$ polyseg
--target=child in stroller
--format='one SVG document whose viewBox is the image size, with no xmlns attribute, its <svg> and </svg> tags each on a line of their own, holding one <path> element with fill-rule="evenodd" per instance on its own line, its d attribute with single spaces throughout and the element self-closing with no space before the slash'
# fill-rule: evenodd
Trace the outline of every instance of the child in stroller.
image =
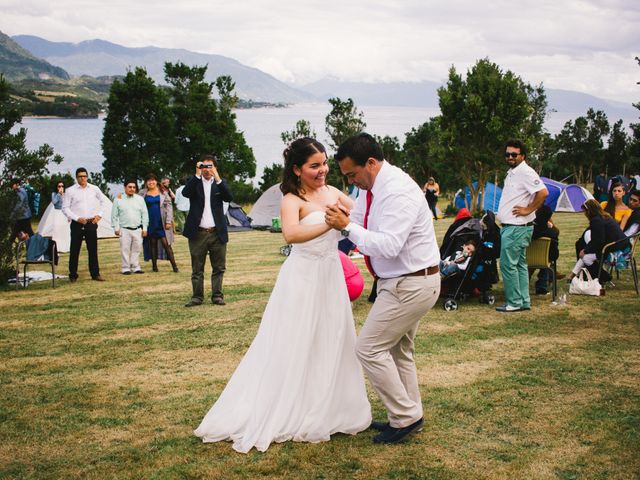
<svg viewBox="0 0 640 480">
<path fill-rule="evenodd" d="M 441 249 L 441 257 L 445 259 L 451 256 L 455 257 L 455 253 L 463 250 L 464 245 L 471 241 L 475 243 L 476 248 L 474 254 L 468 258 L 468 267 L 443 278 L 442 283 L 441 295 L 444 299 L 444 307 L 446 311 L 457 310 L 459 301 L 464 300 L 472 295 L 479 296 L 481 303 L 492 304 L 496 301 L 490 289 L 498 280 L 496 260 L 500 250 L 500 235 L 493 212 L 486 212 L 481 220 L 469 217 L 463 223 L 456 225 L 453 231 L 448 231 L 445 237 L 447 243 L 443 242 Z"/>
</svg>

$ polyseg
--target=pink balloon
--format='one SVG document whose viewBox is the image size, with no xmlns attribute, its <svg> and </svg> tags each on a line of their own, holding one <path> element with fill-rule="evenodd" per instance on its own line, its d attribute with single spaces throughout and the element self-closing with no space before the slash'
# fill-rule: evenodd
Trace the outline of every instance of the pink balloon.
<svg viewBox="0 0 640 480">
<path fill-rule="evenodd" d="M 364 279 L 359 269 L 347 255 L 339 250 L 339 254 L 343 270 L 348 293 L 351 302 L 359 297 L 364 289 Z"/>
</svg>

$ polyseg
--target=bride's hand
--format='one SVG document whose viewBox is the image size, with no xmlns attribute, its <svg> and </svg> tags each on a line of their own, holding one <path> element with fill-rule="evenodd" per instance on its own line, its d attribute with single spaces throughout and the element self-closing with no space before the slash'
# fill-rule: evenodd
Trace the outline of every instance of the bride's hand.
<svg viewBox="0 0 640 480">
<path fill-rule="evenodd" d="M 350 209 L 345 205 L 340 202 L 340 200 L 338 200 L 335 204 L 331 206 L 337 208 L 343 212 L 346 216 L 350 216 Z"/>
</svg>

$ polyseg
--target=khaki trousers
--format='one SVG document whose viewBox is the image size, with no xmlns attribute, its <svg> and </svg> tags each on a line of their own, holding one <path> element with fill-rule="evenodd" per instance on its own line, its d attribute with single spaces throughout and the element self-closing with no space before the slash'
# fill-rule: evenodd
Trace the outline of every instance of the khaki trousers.
<svg viewBox="0 0 640 480">
<path fill-rule="evenodd" d="M 142 249 L 143 242 L 141 229 L 131 230 L 121 227 L 120 232 L 121 268 L 122 273 L 128 271 L 135 272 L 141 270 L 139 260 L 139 256 Z"/>
<path fill-rule="evenodd" d="M 414 357 L 414 339 L 421 319 L 436 303 L 440 290 L 440 275 L 438 273 L 425 276 L 408 276 L 389 279 L 378 279 L 377 296 L 358 338 L 356 346 L 356 353 L 373 387 L 380 397 L 387 410 L 390 426 L 397 428 L 406 427 L 423 417 L 423 412 Z"/>
</svg>

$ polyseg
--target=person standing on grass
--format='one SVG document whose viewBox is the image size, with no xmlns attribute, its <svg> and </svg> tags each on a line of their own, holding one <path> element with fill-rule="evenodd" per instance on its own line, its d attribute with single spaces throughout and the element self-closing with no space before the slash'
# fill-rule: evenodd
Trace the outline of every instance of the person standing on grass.
<svg viewBox="0 0 640 480">
<path fill-rule="evenodd" d="M 142 249 L 143 237 L 146 237 L 149 220 L 147 208 L 145 201 L 137 192 L 138 188 L 136 180 L 132 179 L 125 182 L 125 195 L 114 201 L 112 210 L 111 223 L 116 235 L 120 238 L 120 248 L 122 260 L 121 267 L 122 274 L 127 275 L 132 273 L 140 274 L 144 273 L 140 267 L 139 256 Z"/>
<path fill-rule="evenodd" d="M 401 442 L 411 433 L 419 431 L 423 425 L 423 412 L 414 357 L 414 341 L 420 320 L 436 303 L 440 290 L 439 262 L 440 258 L 434 230 L 434 221 L 422 191 L 413 179 L 400 169 L 385 161 L 381 147 L 370 134 L 362 133 L 348 139 L 339 146 L 336 159 L 344 176 L 363 191 L 350 215 L 337 204 L 328 209 L 325 218 L 326 223 L 356 244 L 373 276 L 378 278 L 376 299 L 357 340 L 356 353 L 373 387 L 380 397 L 387 411 L 388 422 L 373 422 L 371 427 L 381 432 L 372 439 L 374 443 L 388 444 Z"/>
<path fill-rule="evenodd" d="M 510 168 L 506 175 L 498 210 L 498 219 L 501 223 L 500 269 L 502 274 L 505 292 L 505 304 L 496 308 L 497 312 L 516 312 L 530 309 L 529 282 L 529 276 L 526 258 L 526 250 L 531 241 L 536 210 L 542 206 L 549 192 L 537 173 L 525 161 L 527 153 L 525 144 L 519 140 L 513 139 L 506 142 L 505 149 L 505 159 Z"/>
<path fill-rule="evenodd" d="M 83 240 L 85 241 L 89 260 L 89 270 L 93 281 L 104 281 L 100 274 L 97 246 L 97 235 L 98 223 L 103 216 L 106 205 L 106 198 L 97 186 L 88 183 L 88 173 L 85 168 L 81 167 L 76 170 L 76 184 L 67 189 L 64 196 L 62 210 L 64 214 L 71 222 L 70 229 L 71 233 L 69 263 L 69 278 L 72 283 L 76 281 L 78 277 L 77 269 L 80 250 Z"/>
<path fill-rule="evenodd" d="M 225 305 L 222 288 L 223 278 L 226 267 L 226 249 L 228 241 L 227 221 L 224 212 L 223 202 L 230 202 L 234 199 L 226 183 L 220 176 L 217 169 L 217 161 L 215 155 L 205 155 L 196 166 L 196 174 L 189 179 L 182 191 L 182 195 L 189 200 L 190 209 L 183 230 L 183 235 L 188 238 L 191 257 L 192 271 L 191 279 L 192 283 L 192 297 L 184 306 L 191 307 L 201 305 L 204 299 L 204 271 L 207 255 L 209 256 L 212 268 L 211 282 L 212 292 L 211 302 L 215 305 Z"/>
<path fill-rule="evenodd" d="M 284 165 L 280 188 L 284 196 L 281 203 L 282 232 L 286 242 L 293 245 L 290 254 L 282 265 L 261 320 L 259 329 L 249 348 L 218 399 L 194 433 L 205 442 L 231 440 L 236 451 L 245 453 L 254 448 L 263 452 L 274 442 L 294 441 L 315 442 L 328 441 L 334 433 L 356 434 L 368 428 L 371 423 L 371 408 L 368 400 L 363 373 L 355 354 L 356 333 L 342 266 L 336 245 L 340 235 L 324 222 L 326 206 L 339 203 L 347 210 L 353 206 L 352 200 L 339 190 L 325 183 L 329 169 L 325 147 L 314 138 L 304 137 L 294 141 L 283 151 Z"/>
<path fill-rule="evenodd" d="M 16 238 L 19 232 L 23 232 L 32 237 L 34 233 L 31 224 L 32 213 L 29 204 L 28 194 L 25 188 L 20 186 L 21 182 L 19 179 L 15 178 L 11 180 L 11 187 L 16 195 L 16 202 L 13 208 L 12 213 L 13 224 L 12 225 L 12 238 Z"/>
</svg>

